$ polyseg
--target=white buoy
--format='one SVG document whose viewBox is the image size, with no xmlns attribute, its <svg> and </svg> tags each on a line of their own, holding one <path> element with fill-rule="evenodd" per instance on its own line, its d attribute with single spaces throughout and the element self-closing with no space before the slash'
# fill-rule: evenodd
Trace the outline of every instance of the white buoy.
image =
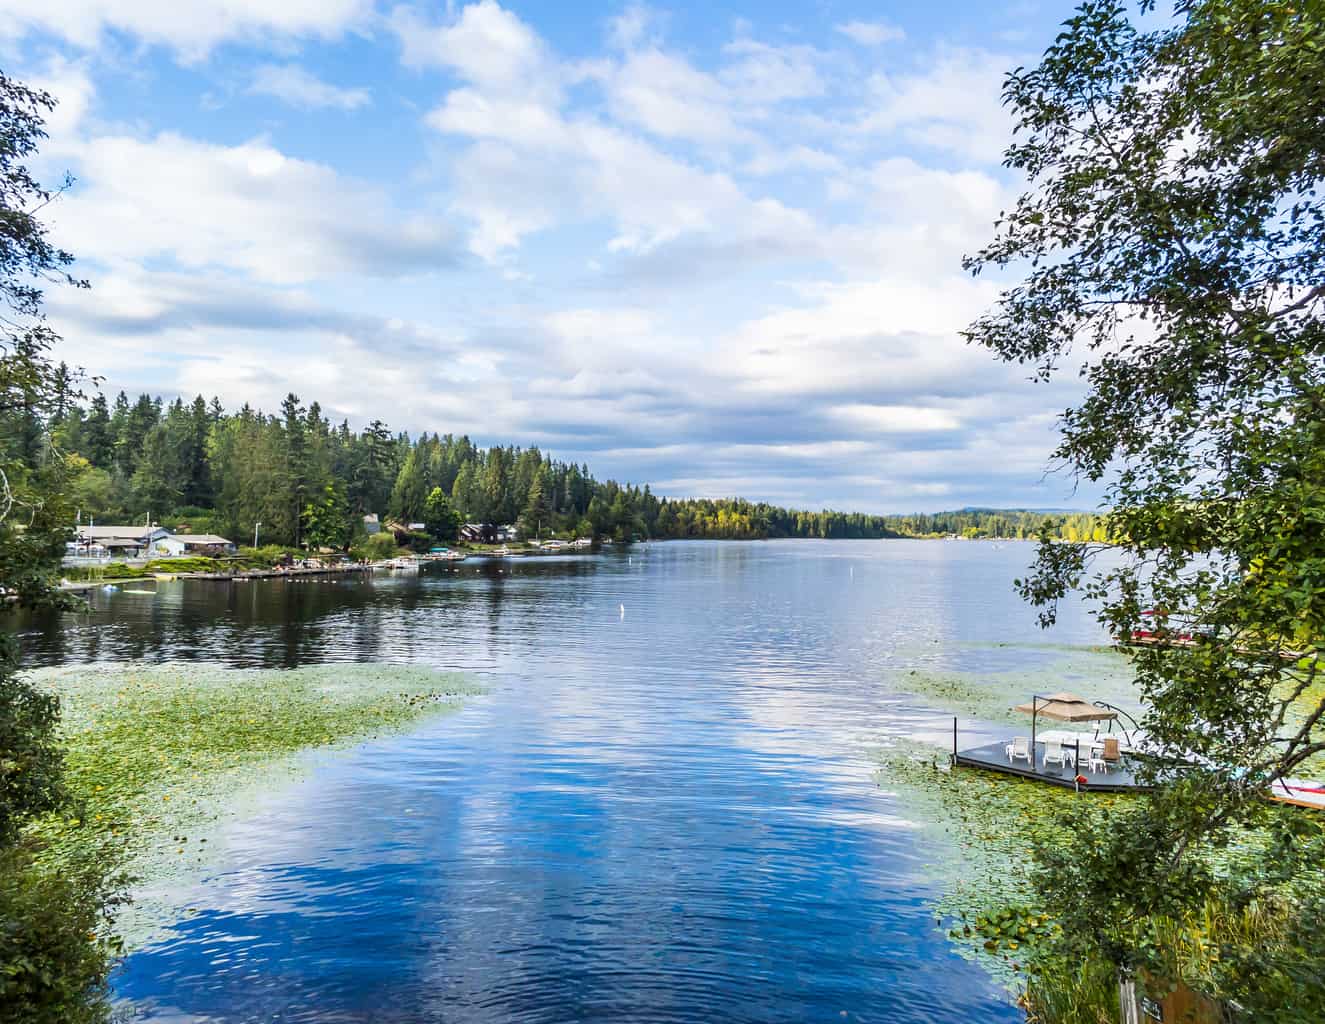
<svg viewBox="0 0 1325 1024">
<path fill-rule="evenodd" d="M 625 612 L 625 608 L 623 603 L 619 605 L 620 620 L 624 620 Z"/>
</svg>

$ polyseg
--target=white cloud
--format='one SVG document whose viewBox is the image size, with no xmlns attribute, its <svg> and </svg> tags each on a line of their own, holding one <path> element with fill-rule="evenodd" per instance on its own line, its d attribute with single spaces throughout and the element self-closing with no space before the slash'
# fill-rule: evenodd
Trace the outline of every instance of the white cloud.
<svg viewBox="0 0 1325 1024">
<path fill-rule="evenodd" d="M 749 139 L 749 135 L 734 123 L 731 108 L 732 100 L 727 88 L 711 75 L 698 71 L 681 59 L 656 50 L 631 53 L 607 82 L 608 100 L 617 119 L 636 125 L 659 137 L 696 140 L 726 145 Z"/>
<path fill-rule="evenodd" d="M 942 409 L 917 405 L 883 405 L 864 403 L 852 403 L 845 405 L 830 407 L 828 411 L 830 416 L 853 426 L 873 432 L 889 434 L 956 431 L 961 425 L 960 420 L 950 412 Z"/>
<path fill-rule="evenodd" d="M 265 64 L 255 69 L 248 91 L 255 94 L 272 96 L 293 106 L 305 109 L 333 108 L 348 111 L 358 109 L 369 104 L 372 98 L 366 89 L 339 87 L 323 81 L 298 65 L 290 64 L 283 65 Z"/>
<path fill-rule="evenodd" d="M 891 41 L 899 41 L 906 37 L 904 30 L 894 24 L 883 21 L 870 22 L 854 20 L 834 26 L 837 31 L 863 46 L 878 46 Z"/>
<path fill-rule="evenodd" d="M 219 42 L 237 40 L 264 47 L 276 39 L 310 37 L 334 39 L 351 26 L 364 20 L 372 9 L 372 0 L 199 0 L 185 4 L 176 0 L 45 0 L 37 5 L 28 0 L 0 0 L 0 34 L 18 38 L 34 31 L 48 33 L 85 49 L 97 48 L 109 32 L 121 32 L 148 43 L 167 47 L 187 62 L 204 58 Z"/>
<path fill-rule="evenodd" d="M 456 188 L 452 207 L 476 225 L 470 248 L 490 261 L 517 247 L 526 235 L 556 223 L 608 217 L 616 227 L 607 249 L 616 254 L 646 253 L 682 239 L 717 241 L 741 259 L 757 255 L 754 250 L 810 244 L 814 219 L 773 198 L 751 198 L 729 174 L 691 163 L 603 118 L 567 110 L 565 97 L 557 88 L 534 88 L 531 83 L 564 81 L 568 75 L 529 27 L 489 0 L 465 8 L 453 22 L 436 28 L 415 24 L 415 13 L 396 12 L 397 29 L 414 23 L 415 60 L 430 59 L 449 67 L 467 81 L 428 115 L 427 122 L 440 131 L 476 141 L 449 165 Z M 732 141 L 740 136 L 727 111 L 728 88 L 676 58 L 651 50 L 628 55 L 622 63 L 598 75 L 605 78 L 609 105 L 622 121 L 646 127 L 655 135 Z M 464 47 L 455 42 L 455 33 L 464 35 Z"/>
<path fill-rule="evenodd" d="M 96 136 L 80 143 L 70 153 L 81 166 L 79 187 L 54 209 L 52 218 L 63 244 L 84 257 L 111 263 L 174 260 L 187 268 L 228 267 L 273 282 L 299 282 L 326 275 L 348 273 L 389 276 L 452 265 L 456 248 L 450 227 L 434 217 L 402 212 L 384 192 L 345 178 L 326 165 L 292 158 L 261 139 L 229 147 L 167 133 L 146 140 L 125 136 Z"/>
<path fill-rule="evenodd" d="M 608 20 L 608 40 L 613 47 L 623 50 L 633 49 L 645 42 L 649 38 L 651 30 L 655 30 L 662 16 L 658 12 L 640 3 L 632 3 L 621 14 Z"/>
<path fill-rule="evenodd" d="M 643 310 L 619 309 L 604 310 L 589 308 L 564 310 L 548 315 L 544 322 L 554 333 L 569 341 L 587 340 L 596 345 L 607 338 L 622 339 L 647 335 L 654 325 L 653 318 Z"/>
<path fill-rule="evenodd" d="M 963 255 L 981 246 L 998 214 L 1014 200 L 1011 188 L 982 170 L 949 171 L 929 168 L 908 157 L 891 157 L 850 172 L 851 199 L 863 212 L 853 221 L 834 229 L 824 244 L 838 263 L 861 273 L 875 273 L 928 285 L 955 275 L 961 281 L 960 262 Z"/>
<path fill-rule="evenodd" d="M 788 147 L 769 146 L 763 149 L 742 167 L 746 174 L 758 176 L 771 175 L 800 170 L 821 174 L 843 174 L 847 169 L 842 159 L 828 152 L 802 144 L 798 144 Z"/>
<path fill-rule="evenodd" d="M 952 152 L 981 163 L 997 164 L 1011 137 L 1012 119 L 1001 101 L 1002 85 L 1007 71 L 1018 63 L 1015 59 L 986 52 L 946 48 L 940 49 L 924 70 L 912 73 L 877 73 L 868 81 L 869 102 L 856 130 L 869 134 L 898 135 L 910 142 Z"/>
<path fill-rule="evenodd" d="M 433 25 L 416 9 L 408 7 L 395 8 L 389 20 L 402 45 L 405 65 L 413 67 L 446 66 L 481 88 L 507 95 L 536 93 L 555 86 L 556 69 L 539 36 L 516 16 L 492 0 L 482 0 L 464 7 L 458 17 L 440 25 Z"/>
<path fill-rule="evenodd" d="M 85 60 L 74 61 L 58 56 L 49 60 L 42 69 L 25 77 L 32 87 L 49 92 L 58 101 L 54 109 L 45 114 L 46 128 L 49 138 L 44 150 L 58 149 L 68 140 L 75 138 L 81 125 L 94 104 L 96 92 Z"/>
<path fill-rule="evenodd" d="M 735 102 L 742 104 L 773 104 L 823 95 L 826 88 L 816 66 L 823 56 L 807 46 L 774 46 L 746 39 L 730 43 L 724 51 L 736 59 L 721 70 L 720 76 L 732 91 Z"/>
<path fill-rule="evenodd" d="M 984 165 L 1004 139 L 996 97 L 1005 59 L 940 48 L 926 67 L 897 63 L 866 79 L 845 40 L 886 42 L 889 26 L 856 24 L 828 50 L 759 42 L 747 24 L 725 45 L 669 44 L 656 12 L 632 6 L 607 27 L 608 48 L 567 57 L 496 0 L 464 4 L 396 8 L 385 17 L 412 76 L 362 72 L 381 114 L 419 109 L 429 166 L 404 168 L 416 139 L 361 160 L 373 182 L 350 176 L 306 136 L 199 136 L 206 129 L 145 123 L 98 103 L 87 69 L 106 74 L 110 63 L 89 57 L 52 62 L 45 77 L 63 98 L 46 156 L 79 174 L 79 186 L 53 207 L 55 240 L 92 261 L 93 292 L 52 294 L 51 316 L 70 339 L 70 358 L 112 375 L 111 385 L 220 394 L 225 402 L 273 405 L 290 389 L 358 422 L 381 415 L 399 429 L 467 431 L 483 442 L 540 443 L 605 475 L 654 483 L 656 489 L 874 509 L 954 501 L 978 503 L 1035 486 L 1052 435 L 1052 408 L 1071 404 L 1066 389 L 1030 391 L 1018 371 L 965 344 L 957 332 L 995 299 L 997 283 L 963 276 L 958 258 L 979 245 L 1011 197 L 1000 173 Z M 242 67 L 260 66 L 251 88 L 307 108 L 360 109 L 368 93 L 320 81 L 298 66 L 244 54 Z M 197 31 L 191 51 L 261 30 L 233 4 L 228 27 Z M 465 260 L 453 288 L 426 275 L 464 260 L 465 249 L 493 265 Z M 329 67 L 324 54 L 307 52 L 308 67 Z"/>
</svg>

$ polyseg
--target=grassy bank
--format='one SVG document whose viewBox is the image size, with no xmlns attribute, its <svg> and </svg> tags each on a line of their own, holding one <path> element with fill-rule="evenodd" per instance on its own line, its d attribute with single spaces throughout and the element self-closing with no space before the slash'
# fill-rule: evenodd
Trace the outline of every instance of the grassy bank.
<svg viewBox="0 0 1325 1024">
<path fill-rule="evenodd" d="M 239 670 L 191 664 L 83 666 L 35 670 L 33 682 L 61 697 L 68 781 L 81 807 L 76 816 L 48 821 L 41 827 L 53 858 L 77 856 L 95 848 L 121 851 L 140 889 L 158 888 L 204 870 L 214 859 L 208 851 L 220 827 L 240 813 L 249 800 L 298 778 L 309 769 L 306 752 L 341 748 L 408 728 L 425 717 L 457 709 L 462 697 L 479 691 L 462 678 L 419 667 L 376 665 L 337 665 L 285 670 Z M 161 919 L 160 909 L 140 903 L 125 924 L 130 940 L 139 939 Z"/>
<path fill-rule="evenodd" d="M 310 552 L 297 548 L 269 545 L 261 548 L 241 547 L 236 554 L 223 557 L 189 556 L 153 559 L 142 563 L 113 560 L 98 565 L 64 566 L 61 571 L 62 578 L 74 583 L 111 583 L 150 579 L 159 574 L 169 575 L 198 572 L 230 572 L 271 568 L 286 560 L 310 557 Z"/>
<path fill-rule="evenodd" d="M 197 572 L 215 572 L 250 566 L 235 559 L 224 560 L 202 557 L 159 559 L 140 564 L 132 564 L 114 561 L 94 566 L 67 566 L 62 569 L 63 578 L 75 583 L 86 582 L 122 582 L 154 578 L 158 574 L 171 574 Z"/>
</svg>

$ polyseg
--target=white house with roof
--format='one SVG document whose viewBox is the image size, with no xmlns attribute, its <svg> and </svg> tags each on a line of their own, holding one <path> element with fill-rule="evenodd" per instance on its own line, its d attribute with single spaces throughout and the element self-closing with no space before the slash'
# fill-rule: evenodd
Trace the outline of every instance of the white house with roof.
<svg viewBox="0 0 1325 1024">
<path fill-rule="evenodd" d="M 226 538 L 212 534 L 170 534 L 154 543 L 152 552 L 170 557 L 193 556 L 210 556 L 232 554 L 236 552 L 237 546 Z"/>
<path fill-rule="evenodd" d="M 78 526 L 74 540 L 68 544 L 68 554 L 75 557 L 112 558 L 172 557 L 233 554 L 237 549 L 234 543 L 223 537 L 211 534 L 175 534 L 163 527 L 152 525 L 105 525 L 99 526 Z"/>
<path fill-rule="evenodd" d="M 80 526 L 70 547 L 70 554 L 88 557 L 117 557 L 134 558 L 150 553 L 154 545 L 164 538 L 170 535 L 170 531 L 161 526 L 138 525 Z"/>
</svg>

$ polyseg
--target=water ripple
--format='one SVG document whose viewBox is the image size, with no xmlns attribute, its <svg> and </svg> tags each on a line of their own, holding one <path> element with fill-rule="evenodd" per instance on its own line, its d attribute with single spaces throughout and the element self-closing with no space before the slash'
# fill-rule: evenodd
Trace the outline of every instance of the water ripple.
<svg viewBox="0 0 1325 1024">
<path fill-rule="evenodd" d="M 928 914 L 927 843 L 874 781 L 866 749 L 891 735 L 942 734 L 942 716 L 897 689 L 898 671 L 1029 672 L 1057 657 L 1010 589 L 1032 554 L 1029 546 L 891 542 L 652 545 L 598 558 L 466 563 L 419 577 L 318 584 L 164 584 L 153 601 L 96 594 L 90 620 L 24 621 L 26 655 L 34 664 L 108 659 L 205 660 L 252 667 L 381 660 L 429 664 L 482 676 L 491 695 L 411 735 L 367 744 L 266 803 L 223 835 L 222 871 L 179 901 L 182 916 L 170 939 L 129 957 L 115 986 L 147 1021 L 237 1022 L 774 1021 L 1003 1022 L 1021 1017 L 974 966 L 954 956 Z M 1078 648 L 1102 639 L 1079 609 L 1069 609 L 1052 640 Z"/>
</svg>

